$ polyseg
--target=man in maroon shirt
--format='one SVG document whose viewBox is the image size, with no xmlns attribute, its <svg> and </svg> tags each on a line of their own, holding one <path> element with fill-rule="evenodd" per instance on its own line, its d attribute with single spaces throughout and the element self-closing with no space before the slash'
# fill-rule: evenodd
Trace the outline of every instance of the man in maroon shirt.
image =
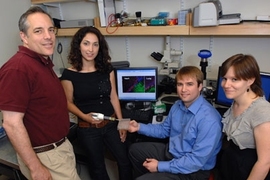
<svg viewBox="0 0 270 180">
<path fill-rule="evenodd" d="M 77 173 L 75 158 L 72 146 L 66 137 L 69 130 L 69 121 L 66 98 L 59 80 L 52 68 L 53 64 L 50 58 L 54 51 L 55 41 L 55 29 L 51 17 L 39 7 L 32 7 L 20 17 L 19 24 L 20 36 L 24 46 L 19 46 L 19 51 L 0 68 L 0 108 L 3 114 L 3 126 L 17 154 L 20 169 L 27 179 L 43 179 L 49 180 L 53 179 L 70 180 L 78 180 L 80 179 Z"/>
</svg>

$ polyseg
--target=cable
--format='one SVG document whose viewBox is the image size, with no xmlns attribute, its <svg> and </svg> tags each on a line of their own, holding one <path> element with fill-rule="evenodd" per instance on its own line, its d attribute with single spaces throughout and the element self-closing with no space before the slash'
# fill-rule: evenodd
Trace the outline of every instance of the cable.
<svg viewBox="0 0 270 180">
<path fill-rule="evenodd" d="M 59 42 L 57 47 L 57 51 L 60 55 L 62 52 L 62 46 L 61 42 Z"/>
<path fill-rule="evenodd" d="M 63 47 L 61 43 L 62 42 L 58 42 L 57 49 L 57 51 L 60 56 L 61 61 L 63 66 L 64 69 L 65 67 L 65 66 L 62 56 Z"/>
<path fill-rule="evenodd" d="M 108 25 L 106 27 L 106 31 L 108 34 L 112 34 L 117 31 L 117 28 L 118 30 L 119 26 L 114 26 L 116 27 L 114 31 L 110 32 L 109 32 L 108 28 L 109 30 L 109 26 L 110 28 L 112 24 L 116 22 L 116 20 L 111 18 L 114 17 L 114 14 L 111 14 L 108 18 Z"/>
</svg>

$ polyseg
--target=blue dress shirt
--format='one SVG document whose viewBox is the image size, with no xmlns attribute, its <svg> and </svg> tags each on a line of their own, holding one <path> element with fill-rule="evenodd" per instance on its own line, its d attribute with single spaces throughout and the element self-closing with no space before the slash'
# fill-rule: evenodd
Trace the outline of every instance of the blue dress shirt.
<svg viewBox="0 0 270 180">
<path fill-rule="evenodd" d="M 221 148 L 222 126 L 221 117 L 217 110 L 206 100 L 200 95 L 187 109 L 182 101 L 178 100 L 171 108 L 167 117 L 162 124 L 144 124 L 140 123 L 140 128 L 138 132 L 139 134 L 143 134 L 147 136 L 158 138 L 164 138 L 169 137 L 169 151 L 174 158 L 169 161 L 158 161 L 158 171 L 163 172 L 187 174 L 201 170 L 211 170 L 215 165 L 217 155 Z"/>
</svg>

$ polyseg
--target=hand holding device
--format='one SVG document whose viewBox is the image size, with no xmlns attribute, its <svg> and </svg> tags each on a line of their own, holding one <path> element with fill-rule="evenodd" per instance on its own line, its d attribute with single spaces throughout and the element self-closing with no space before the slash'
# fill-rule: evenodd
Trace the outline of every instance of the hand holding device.
<svg viewBox="0 0 270 180">
<path fill-rule="evenodd" d="M 114 117 L 106 116 L 104 114 L 100 113 L 92 113 L 92 117 L 96 120 L 110 120 L 112 121 L 119 120 Z"/>
</svg>

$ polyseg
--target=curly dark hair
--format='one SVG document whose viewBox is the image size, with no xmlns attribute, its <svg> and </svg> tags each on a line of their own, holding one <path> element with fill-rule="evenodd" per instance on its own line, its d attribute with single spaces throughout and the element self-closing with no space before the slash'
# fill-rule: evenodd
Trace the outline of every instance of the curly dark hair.
<svg viewBox="0 0 270 180">
<path fill-rule="evenodd" d="M 68 61 L 77 71 L 81 71 L 82 69 L 82 56 L 80 48 L 80 44 L 84 37 L 89 33 L 95 34 L 97 36 L 99 43 L 99 50 L 98 54 L 95 59 L 95 67 L 98 71 L 103 72 L 110 72 L 113 68 L 111 64 L 111 58 L 109 54 L 109 49 L 108 44 L 105 38 L 97 28 L 91 26 L 87 26 L 79 29 L 73 37 L 70 46 L 70 51 L 68 57 Z"/>
</svg>

